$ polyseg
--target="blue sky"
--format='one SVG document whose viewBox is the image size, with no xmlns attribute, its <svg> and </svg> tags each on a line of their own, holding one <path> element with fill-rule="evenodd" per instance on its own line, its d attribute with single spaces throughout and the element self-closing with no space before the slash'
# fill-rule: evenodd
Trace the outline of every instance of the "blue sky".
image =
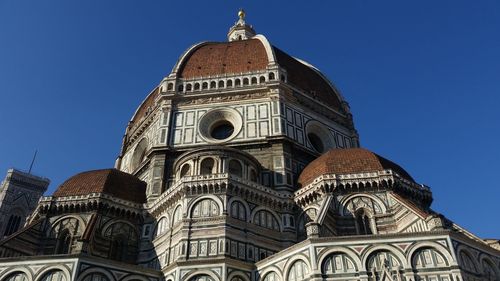
<svg viewBox="0 0 500 281">
<path fill-rule="evenodd" d="M 33 172 L 51 178 L 50 193 L 67 178 L 80 171 L 114 166 L 126 124 L 141 101 L 171 70 L 181 53 L 192 44 L 203 40 L 223 41 L 230 26 L 235 22 L 238 8 L 246 8 L 248 22 L 278 47 L 317 66 L 336 84 L 350 104 L 363 146 L 402 165 L 419 182 L 431 186 L 435 198 L 433 208 L 481 237 L 500 238 L 500 185 L 497 178 L 500 173 L 500 12 L 500 2 L 494 1 L 198 1 L 40 1 L 0 0 L 0 173 L 5 173 L 9 166 L 27 170 L 35 149 L 39 151 Z"/>
</svg>

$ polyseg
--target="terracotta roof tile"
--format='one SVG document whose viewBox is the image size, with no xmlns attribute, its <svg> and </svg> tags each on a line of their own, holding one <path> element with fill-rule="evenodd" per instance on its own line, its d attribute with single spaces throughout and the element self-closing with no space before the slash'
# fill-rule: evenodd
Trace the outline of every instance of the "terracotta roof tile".
<svg viewBox="0 0 500 281">
<path fill-rule="evenodd" d="M 393 170 L 401 176 L 411 181 L 414 181 L 412 177 L 402 168 L 398 165 L 366 149 L 360 148 L 351 148 L 349 149 L 332 149 L 316 159 L 306 166 L 300 175 L 298 181 L 303 186 L 305 186 L 321 175 L 328 174 L 349 174 L 380 171 L 387 169 Z"/>
<path fill-rule="evenodd" d="M 94 193 L 103 193 L 133 202 L 140 203 L 146 202 L 146 183 L 132 175 L 115 169 L 104 169 L 102 170 L 94 170 L 80 173 L 70 178 L 60 185 L 53 195 L 55 197 L 61 197 L 83 195 Z"/>
<path fill-rule="evenodd" d="M 330 84 L 314 70 L 277 48 L 273 47 L 279 65 L 287 70 L 287 82 L 303 90 L 307 94 L 315 99 L 319 100 L 328 105 L 342 112 L 341 103 L 339 99 Z"/>
<path fill-rule="evenodd" d="M 146 116 L 147 113 L 154 104 L 155 100 L 159 94 L 159 86 L 152 91 L 142 103 L 136 112 L 131 121 L 131 122 L 135 124 L 135 123 L 140 122 L 141 119 Z"/>
<path fill-rule="evenodd" d="M 260 40 L 256 39 L 247 40 L 215 43 L 208 43 L 199 47 L 190 54 L 184 61 L 179 72 L 180 77 L 185 78 L 203 77 L 212 76 L 223 74 L 229 74 L 247 72 L 252 71 L 265 70 L 268 64 L 268 58 L 264 47 Z"/>
</svg>

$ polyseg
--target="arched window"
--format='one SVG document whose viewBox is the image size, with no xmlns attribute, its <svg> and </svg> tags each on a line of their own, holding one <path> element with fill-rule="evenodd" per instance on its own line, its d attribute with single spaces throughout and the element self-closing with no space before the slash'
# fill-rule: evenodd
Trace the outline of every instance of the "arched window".
<svg viewBox="0 0 500 281">
<path fill-rule="evenodd" d="M 370 224 L 370 219 L 367 214 L 365 210 L 362 207 L 361 209 L 357 211 L 355 215 L 356 221 L 356 227 L 360 235 L 372 234 L 372 232 Z"/>
<path fill-rule="evenodd" d="M 217 84 L 215 81 L 211 81 L 210 86 L 211 89 L 215 89 Z"/>
<path fill-rule="evenodd" d="M 461 268 L 473 273 L 479 273 L 477 269 L 476 265 L 474 261 L 468 253 L 464 251 L 461 251 L 459 255 L 459 259 Z"/>
<path fill-rule="evenodd" d="M 138 250 L 138 238 L 136 230 L 130 225 L 126 223 L 122 222 L 116 222 L 106 228 L 104 236 L 109 242 L 109 252 L 108 257 L 115 260 L 127 262 L 131 263 L 135 262 L 137 256 Z"/>
<path fill-rule="evenodd" d="M 104 274 L 96 272 L 92 273 L 91 273 L 85 276 L 82 281 L 109 281 L 109 280 Z"/>
<path fill-rule="evenodd" d="M 203 90 L 208 89 L 208 82 L 203 82 L 202 85 L 202 89 L 205 89 Z"/>
<path fill-rule="evenodd" d="M 232 80 L 227 80 L 227 84 L 226 82 L 227 87 L 232 87 L 233 85 L 233 84 Z"/>
<path fill-rule="evenodd" d="M 337 274 L 352 273 L 357 272 L 354 261 L 345 253 L 332 253 L 327 257 L 323 263 L 322 268 L 322 274 Z"/>
<path fill-rule="evenodd" d="M 270 72 L 269 75 L 269 80 L 275 80 L 275 74 L 272 72 Z"/>
<path fill-rule="evenodd" d="M 394 254 L 386 250 L 380 250 L 382 251 L 377 251 L 371 254 L 368 258 L 366 267 L 368 272 L 369 277 L 372 279 L 379 280 L 381 276 L 387 272 L 392 276 L 394 276 L 399 273 L 398 271 L 401 264 Z"/>
<path fill-rule="evenodd" d="M 194 85 L 194 89 L 195 91 L 200 89 L 200 84 L 199 83 L 195 83 Z"/>
<path fill-rule="evenodd" d="M 174 225 L 182 220 L 182 209 L 180 205 L 178 206 L 177 206 L 173 214 L 173 225 Z"/>
<path fill-rule="evenodd" d="M 235 86 L 237 87 L 241 86 L 241 81 L 238 77 L 236 80 L 235 78 Z"/>
<path fill-rule="evenodd" d="M 145 159 L 146 157 L 147 144 L 147 140 L 146 139 L 142 139 L 137 145 L 133 153 L 132 158 L 132 166 L 131 164 L 132 171 L 135 171 Z"/>
<path fill-rule="evenodd" d="M 239 201 L 233 201 L 231 205 L 231 216 L 234 218 L 236 218 L 243 221 L 246 221 L 246 209 L 243 203 Z"/>
<path fill-rule="evenodd" d="M 193 208 L 192 214 L 192 218 L 211 217 L 220 215 L 219 211 L 219 207 L 215 201 L 211 199 L 204 199 L 200 201 L 196 203 L 196 204 Z"/>
<path fill-rule="evenodd" d="M 165 233 L 167 232 L 169 226 L 168 223 L 168 219 L 165 217 L 163 217 L 158 221 L 155 232 L 155 237 L 160 236 Z"/>
<path fill-rule="evenodd" d="M 418 269 L 430 268 L 443 267 L 447 266 L 445 258 L 438 252 L 432 248 L 423 248 L 416 251 L 412 259 L 412 266 L 415 270 Z"/>
<path fill-rule="evenodd" d="M 264 210 L 259 210 L 255 215 L 253 221 L 256 225 L 270 229 L 278 231 L 280 230 L 279 224 L 277 220 L 271 212 Z"/>
<path fill-rule="evenodd" d="M 125 241 L 125 237 L 121 236 L 115 236 L 112 241 L 109 253 L 109 257 L 112 259 L 116 260 L 121 261 L 126 259 L 127 251 L 127 249 Z"/>
<path fill-rule="evenodd" d="M 55 247 L 53 248 L 54 254 L 67 254 L 71 253 L 72 247 L 72 242 L 76 238 L 81 237 L 83 227 L 80 227 L 80 221 L 76 218 L 72 217 L 68 217 L 61 220 L 54 225 L 51 231 L 50 237 L 55 241 Z"/>
<path fill-rule="evenodd" d="M 243 81 L 243 85 L 249 85 L 249 79 L 248 78 L 244 78 Z"/>
<path fill-rule="evenodd" d="M 222 80 L 221 79 L 218 83 L 218 88 L 224 88 L 224 81 Z"/>
<path fill-rule="evenodd" d="M 190 165 L 188 164 L 184 164 L 181 169 L 180 174 L 180 176 L 181 178 L 185 176 L 189 176 L 190 174 Z"/>
<path fill-rule="evenodd" d="M 66 281 L 66 278 L 62 270 L 51 270 L 43 275 L 43 277 L 38 281 Z"/>
<path fill-rule="evenodd" d="M 241 163 L 237 160 L 232 159 L 232 160 L 229 161 L 229 173 L 233 175 L 237 176 L 241 178 L 243 177 L 243 169 Z"/>
<path fill-rule="evenodd" d="M 250 169 L 249 176 L 250 181 L 255 182 L 257 183 L 258 181 L 258 177 L 257 173 L 254 169 Z"/>
<path fill-rule="evenodd" d="M 309 274 L 309 270 L 308 267 L 304 261 L 300 260 L 297 260 L 292 266 L 289 271 L 287 280 L 290 281 L 300 281 L 305 280 L 307 275 Z"/>
<path fill-rule="evenodd" d="M 172 91 L 173 89 L 173 83 L 168 83 L 167 88 L 168 91 Z"/>
<path fill-rule="evenodd" d="M 271 272 L 267 274 L 266 274 L 263 280 L 264 281 L 280 281 L 280 280 L 276 272 Z"/>
<path fill-rule="evenodd" d="M 14 272 L 10 274 L 2 281 L 28 281 L 28 278 L 24 272 Z"/>
<path fill-rule="evenodd" d="M 253 85 L 257 84 L 257 78 L 256 77 L 252 77 L 251 80 L 251 84 Z"/>
<path fill-rule="evenodd" d="M 55 253 L 58 254 L 69 254 L 71 253 L 71 249 L 72 239 L 69 229 L 65 229 L 59 233 L 59 237 L 57 239 L 56 249 Z"/>
<path fill-rule="evenodd" d="M 183 92 L 184 88 L 183 85 L 179 85 L 178 88 L 178 92 Z"/>
<path fill-rule="evenodd" d="M 493 263 L 484 259 L 483 260 L 482 265 L 483 271 L 483 275 L 486 280 L 492 281 L 499 280 L 496 278 L 500 277 L 496 274 Z"/>
<path fill-rule="evenodd" d="M 215 163 L 213 159 L 211 158 L 206 158 L 202 160 L 200 169 L 200 173 L 201 175 L 212 174 L 214 173 L 214 165 Z"/>
<path fill-rule="evenodd" d="M 265 83 L 265 76 L 260 76 L 259 81 L 260 84 Z"/>
<path fill-rule="evenodd" d="M 192 91 L 192 84 L 188 83 L 186 86 L 186 91 Z"/>
</svg>

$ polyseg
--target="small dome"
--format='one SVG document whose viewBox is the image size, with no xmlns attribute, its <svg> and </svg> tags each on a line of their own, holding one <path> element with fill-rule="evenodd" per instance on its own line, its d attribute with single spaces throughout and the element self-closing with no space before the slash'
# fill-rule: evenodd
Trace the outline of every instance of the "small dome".
<svg viewBox="0 0 500 281">
<path fill-rule="evenodd" d="M 86 195 L 92 193 L 103 193 L 133 202 L 140 203 L 146 202 L 146 183 L 132 175 L 115 169 L 103 169 L 83 172 L 71 177 L 58 187 L 52 196 L 59 197 Z"/>
<path fill-rule="evenodd" d="M 393 162 L 382 157 L 366 149 L 360 148 L 352 148 L 348 149 L 332 149 L 319 157 L 306 166 L 300 175 L 298 180 L 299 184 L 303 187 L 314 181 L 317 177 L 327 174 L 335 174 L 339 175 L 344 174 L 350 174 L 381 171 L 384 170 L 391 170 L 408 180 L 414 182 L 413 178 L 401 167 Z"/>
</svg>

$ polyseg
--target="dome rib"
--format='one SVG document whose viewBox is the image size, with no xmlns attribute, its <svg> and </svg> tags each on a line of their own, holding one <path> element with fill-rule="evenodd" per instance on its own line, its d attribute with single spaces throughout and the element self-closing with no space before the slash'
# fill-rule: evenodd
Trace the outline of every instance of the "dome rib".
<svg viewBox="0 0 500 281">
<path fill-rule="evenodd" d="M 309 66 L 294 58 L 283 51 L 276 47 L 273 47 L 277 60 L 278 64 L 282 67 L 287 70 L 287 79 L 289 83 L 296 86 L 306 92 L 306 94 L 314 99 L 319 100 L 328 105 L 344 113 L 341 103 L 342 99 L 335 91 L 328 81 L 327 81 L 313 69 Z"/>
</svg>

